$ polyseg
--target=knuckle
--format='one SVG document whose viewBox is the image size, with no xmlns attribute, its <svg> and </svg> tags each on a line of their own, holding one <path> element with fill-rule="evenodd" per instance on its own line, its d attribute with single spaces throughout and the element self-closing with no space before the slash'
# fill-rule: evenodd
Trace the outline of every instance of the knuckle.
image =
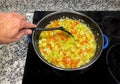
<svg viewBox="0 0 120 84">
<path fill-rule="evenodd" d="M 22 38 L 19 36 L 18 36 L 14 39 L 17 41 L 18 41 Z"/>
<path fill-rule="evenodd" d="M 9 15 L 8 13 L 9 17 L 14 17 L 14 13 L 9 13 Z"/>
<path fill-rule="evenodd" d="M 23 20 L 26 20 L 26 17 L 25 16 L 21 16 L 22 21 Z"/>
<path fill-rule="evenodd" d="M 16 17 L 17 13 L 13 12 L 12 12 L 8 14 L 12 17 Z"/>
<path fill-rule="evenodd" d="M 26 17 L 25 16 L 18 13 L 16 13 L 12 12 L 14 13 L 9 13 L 9 16 L 16 18 L 18 18 L 20 20 L 26 20 Z"/>
</svg>

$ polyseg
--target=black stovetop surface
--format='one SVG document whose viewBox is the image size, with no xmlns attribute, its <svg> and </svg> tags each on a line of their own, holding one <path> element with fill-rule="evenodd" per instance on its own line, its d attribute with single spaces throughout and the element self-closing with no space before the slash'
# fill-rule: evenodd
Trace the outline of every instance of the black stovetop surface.
<svg viewBox="0 0 120 84">
<path fill-rule="evenodd" d="M 87 83 L 94 84 L 99 84 L 97 83 L 106 84 L 117 84 L 110 74 L 108 70 L 108 67 L 106 63 L 106 54 L 109 48 L 114 44 L 118 42 L 118 39 L 116 40 L 109 35 L 108 31 L 107 31 L 103 28 L 105 27 L 102 22 L 104 18 L 111 16 L 119 16 L 120 18 L 120 12 L 118 11 L 80 11 L 83 13 L 89 16 L 90 17 L 99 24 L 100 27 L 103 32 L 103 33 L 107 35 L 109 40 L 109 44 L 107 48 L 103 50 L 103 51 L 99 59 L 89 68 L 85 70 L 81 71 L 67 72 L 61 71 L 54 69 L 51 67 L 42 62 L 39 58 L 35 52 L 31 43 L 29 43 L 27 55 L 25 67 L 24 69 L 23 84 L 33 84 L 48 83 L 52 84 L 53 83 L 65 83 L 70 84 L 68 83 L 79 84 L 89 84 Z M 50 13 L 54 11 L 35 11 L 34 13 L 33 22 L 34 24 L 38 24 L 37 23 L 41 18 Z"/>
</svg>

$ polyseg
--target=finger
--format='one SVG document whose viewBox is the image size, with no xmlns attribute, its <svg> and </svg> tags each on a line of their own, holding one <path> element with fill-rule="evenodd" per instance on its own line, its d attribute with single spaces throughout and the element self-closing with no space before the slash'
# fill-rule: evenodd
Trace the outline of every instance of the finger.
<svg viewBox="0 0 120 84">
<path fill-rule="evenodd" d="M 24 22 L 23 27 L 24 28 L 35 28 L 36 26 L 36 25 L 28 22 Z"/>
<path fill-rule="evenodd" d="M 27 34 L 32 34 L 32 30 L 28 29 L 23 29 L 19 31 L 15 39 L 18 40 L 23 36 Z"/>
</svg>

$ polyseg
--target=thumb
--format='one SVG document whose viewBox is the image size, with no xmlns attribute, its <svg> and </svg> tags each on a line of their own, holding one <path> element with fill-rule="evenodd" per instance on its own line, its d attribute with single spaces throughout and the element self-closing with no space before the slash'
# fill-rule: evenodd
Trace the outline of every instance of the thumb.
<svg viewBox="0 0 120 84">
<path fill-rule="evenodd" d="M 23 36 L 27 34 L 31 34 L 32 32 L 32 30 L 30 29 L 23 29 L 19 31 L 16 37 L 16 40 L 18 40 Z"/>
</svg>

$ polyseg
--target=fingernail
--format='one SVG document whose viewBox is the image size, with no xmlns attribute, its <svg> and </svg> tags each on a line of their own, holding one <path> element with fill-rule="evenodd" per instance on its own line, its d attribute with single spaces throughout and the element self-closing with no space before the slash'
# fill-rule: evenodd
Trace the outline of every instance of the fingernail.
<svg viewBox="0 0 120 84">
<path fill-rule="evenodd" d="M 34 24 L 34 27 L 38 26 Z"/>
</svg>

